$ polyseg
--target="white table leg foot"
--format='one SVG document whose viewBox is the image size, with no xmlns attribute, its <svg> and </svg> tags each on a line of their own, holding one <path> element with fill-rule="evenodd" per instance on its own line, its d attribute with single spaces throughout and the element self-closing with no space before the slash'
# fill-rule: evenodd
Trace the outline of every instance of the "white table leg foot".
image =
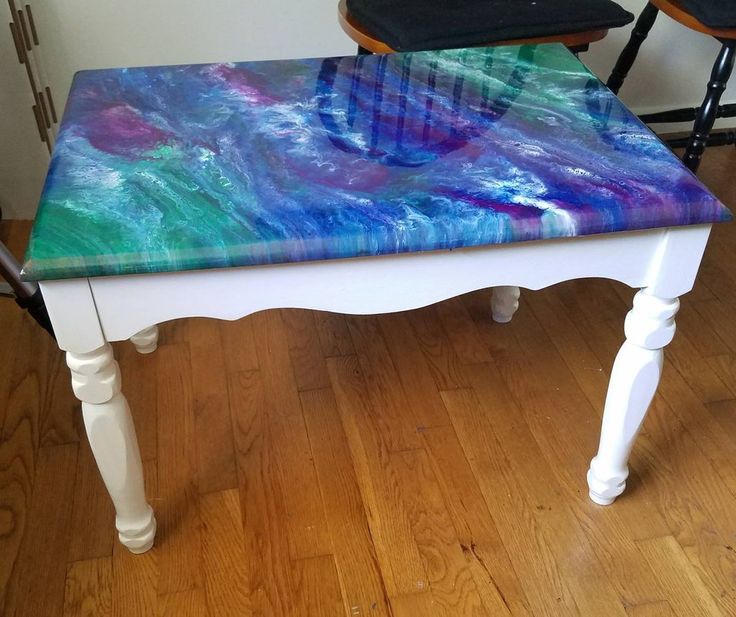
<svg viewBox="0 0 736 617">
<path fill-rule="evenodd" d="M 142 354 L 148 354 L 153 352 L 156 350 L 158 342 L 158 327 L 155 325 L 141 331 L 130 338 L 130 340 L 134 345 L 137 351 Z"/>
<path fill-rule="evenodd" d="M 509 323 L 519 307 L 520 289 L 514 286 L 500 286 L 494 288 L 492 292 L 491 302 L 492 316 L 493 320 L 498 323 Z"/>
<path fill-rule="evenodd" d="M 151 506 L 146 502 L 140 453 L 128 404 L 122 393 L 119 367 L 113 356 L 112 348 L 108 343 L 94 351 L 82 354 L 67 352 L 67 363 L 72 372 L 72 386 L 77 397 L 81 400 L 85 427 L 93 453 L 102 477 L 116 508 L 116 524 L 121 542 L 134 553 L 143 553 L 151 548 L 156 530 L 156 523 Z"/>
<path fill-rule="evenodd" d="M 587 478 L 591 500 L 600 505 L 609 505 L 624 491 L 628 474 L 627 462 L 634 442 L 660 380 L 663 362 L 663 349 L 673 338 L 675 331 L 674 317 L 679 307 L 679 299 L 659 298 L 643 290 L 636 294 L 633 308 L 627 316 L 625 324 L 626 339 L 616 358 L 612 371 L 605 407 L 598 453 L 591 463 Z"/>
</svg>

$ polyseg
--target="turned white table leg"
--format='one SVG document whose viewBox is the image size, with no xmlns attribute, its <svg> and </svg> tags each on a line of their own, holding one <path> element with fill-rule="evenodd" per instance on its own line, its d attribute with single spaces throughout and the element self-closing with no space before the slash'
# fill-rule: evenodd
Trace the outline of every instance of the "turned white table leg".
<svg viewBox="0 0 736 617">
<path fill-rule="evenodd" d="M 128 404 L 121 391 L 120 371 L 110 344 L 105 345 L 89 353 L 77 353 L 67 352 L 67 363 L 72 372 L 72 384 L 75 394 L 82 402 L 84 422 L 91 447 L 103 480 L 114 503 L 116 511 L 116 524 L 121 542 L 134 553 L 141 553 L 151 549 L 156 529 L 156 523 L 151 506 L 146 502 L 140 453 Z"/>
<path fill-rule="evenodd" d="M 494 288 L 492 292 L 491 303 L 492 317 L 495 322 L 500 323 L 509 323 L 519 307 L 520 289 L 515 286 L 500 286 Z"/>
<path fill-rule="evenodd" d="M 142 354 L 148 354 L 153 352 L 156 350 L 158 342 L 158 327 L 155 325 L 141 331 L 130 338 L 137 351 Z"/>
<path fill-rule="evenodd" d="M 606 400 L 598 453 L 592 461 L 588 475 L 589 494 L 592 501 L 601 505 L 609 505 L 624 491 L 628 474 L 627 462 L 634 442 L 658 386 L 663 366 L 663 349 L 672 339 L 676 329 L 674 317 L 679 308 L 679 299 L 660 298 L 642 290 L 635 295 L 633 308 L 627 316 L 625 323 L 626 340 L 618 354 L 613 367 Z"/>
</svg>

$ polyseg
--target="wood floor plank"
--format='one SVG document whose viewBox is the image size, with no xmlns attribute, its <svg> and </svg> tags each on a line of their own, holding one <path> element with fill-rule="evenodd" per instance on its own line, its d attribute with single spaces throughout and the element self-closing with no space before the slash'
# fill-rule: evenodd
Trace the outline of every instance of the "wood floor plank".
<svg viewBox="0 0 736 617">
<path fill-rule="evenodd" d="M 347 355 L 354 355 L 355 351 L 348 328 L 346 319 L 344 315 L 322 311 L 315 311 L 314 316 L 317 330 L 323 355 L 325 358 L 329 357 Z"/>
<path fill-rule="evenodd" d="M 5 381 L 0 387 L 0 415 L 4 419 L 0 435 L 0 509 L 4 534 L 0 532 L 0 589 L 10 594 L 9 580 L 12 571 L 18 565 L 24 543 L 28 543 L 27 527 L 36 478 L 36 460 L 41 439 L 41 409 L 49 405 L 49 367 L 59 354 L 48 335 L 25 313 L 15 313 L 10 320 L 18 330 L 18 336 L 14 339 L 11 332 L 9 342 L 14 342 L 13 354 L 7 359 L 11 364 L 4 369 Z M 61 482 L 69 482 L 69 475 L 73 476 L 73 469 Z M 19 244 L 24 245 L 25 237 Z"/>
<path fill-rule="evenodd" d="M 350 615 L 360 616 L 367 615 L 384 616 L 390 614 L 387 598 L 364 509 L 356 473 L 351 460 L 347 439 L 341 425 L 334 395 L 331 388 L 300 393 L 301 399 L 333 544 L 334 555 L 343 596 Z"/>
<path fill-rule="evenodd" d="M 517 484 L 529 503 L 533 505 L 532 513 L 545 533 L 548 548 L 554 556 L 556 567 L 568 583 L 576 604 L 583 614 L 621 614 L 623 610 L 617 595 L 603 569 L 593 548 L 574 514 L 571 499 L 575 499 L 575 491 L 570 489 L 570 480 L 566 480 L 567 472 L 559 473 L 559 463 L 545 457 L 552 446 L 544 443 L 534 428 L 537 421 L 530 414 L 535 406 L 533 391 L 530 387 L 530 398 L 521 400 L 516 408 L 496 394 L 503 391 L 503 385 L 494 381 L 501 375 L 508 379 L 506 372 L 522 370 L 509 355 L 503 369 L 478 365 L 469 368 L 474 389 L 482 396 L 484 410 L 497 414 L 491 428 L 517 478 Z M 570 560 L 569 545 L 576 545 L 575 560 Z M 543 379 L 536 369 L 526 374 L 536 374 L 543 385 Z M 549 463 L 549 473 L 545 476 L 540 473 Z M 593 595 L 588 592 L 593 587 L 597 590 Z M 519 415 L 528 417 L 526 423 Z"/>
<path fill-rule="evenodd" d="M 645 559 L 651 565 L 656 568 L 663 586 L 667 591 L 670 604 L 677 616 L 684 617 L 696 617 L 700 615 L 705 615 L 716 617 L 728 614 L 722 612 L 695 571 L 675 538 L 671 536 L 663 537 L 637 541 L 637 543 Z"/>
<path fill-rule="evenodd" d="M 691 340 L 699 335 L 698 330 L 689 331 L 681 327 L 678 322 L 677 332 L 672 342 L 666 349 L 666 357 L 687 382 L 688 389 L 692 391 L 699 401 L 706 403 L 735 398 L 734 393 L 718 374 L 710 368 L 705 358 L 700 353 Z"/>
<path fill-rule="evenodd" d="M 660 384 L 659 391 L 682 425 L 718 474 L 723 484 L 729 488 L 732 495 L 736 497 L 736 443 L 725 434 L 722 426 L 708 411 L 708 404 L 714 401 L 693 390 L 693 384 L 688 373 L 680 374 L 680 370 L 666 370 Z"/>
<path fill-rule="evenodd" d="M 488 425 L 490 415 L 485 413 L 474 391 L 469 389 L 457 389 L 441 393 L 453 421 L 453 426 L 461 441 L 467 459 L 477 480 L 489 510 L 507 548 L 509 556 L 518 575 L 533 614 L 554 614 L 558 612 L 571 615 L 580 614 L 571 593 L 567 580 L 558 568 L 556 556 L 552 554 L 548 540 L 544 534 L 544 528 L 533 514 L 532 507 L 523 496 L 519 483 L 512 473 L 510 464 Z M 497 397 L 492 403 L 494 407 L 513 404 Z"/>
<path fill-rule="evenodd" d="M 348 324 L 355 347 L 359 350 L 358 355 L 361 371 L 373 409 L 380 423 L 379 429 L 390 451 L 398 451 L 422 447 L 416 428 L 412 422 L 406 422 L 405 414 L 409 406 L 398 372 L 391 359 L 390 353 L 384 340 L 378 318 L 361 316 L 348 318 Z"/>
<path fill-rule="evenodd" d="M 15 364 L 15 356 L 19 352 L 18 341 L 22 325 L 21 321 L 22 315 L 18 306 L 9 298 L 0 297 L 0 327 L 4 341 L 0 348 L 0 427 L 3 427 L 7 407 L 7 403 L 12 381 L 12 374 Z"/>
<path fill-rule="evenodd" d="M 433 617 L 455 617 L 446 612 L 442 605 L 437 602 L 429 591 L 425 592 L 409 594 L 392 597 L 391 602 L 394 617 L 426 617 L 430 615 Z"/>
<path fill-rule="evenodd" d="M 274 452 L 278 452 L 278 458 L 275 462 L 281 474 L 281 482 L 290 489 L 284 492 L 283 498 L 287 511 L 288 536 L 291 554 L 293 559 L 331 554 L 332 548 L 315 470 L 289 353 L 287 332 L 279 311 L 266 311 L 251 316 L 262 382 L 269 405 L 269 434 Z"/>
<path fill-rule="evenodd" d="M 228 396 L 226 365 L 223 355 L 219 328 L 217 321 L 210 319 L 194 319 L 189 322 L 189 339 L 192 379 L 194 417 L 197 445 L 197 487 L 200 494 L 237 488 L 237 474 Z"/>
<path fill-rule="evenodd" d="M 435 427 L 421 433 L 461 547 L 469 564 L 479 592 L 488 611 L 492 615 L 510 613 L 515 616 L 531 615 L 529 605 L 502 538 L 486 505 L 482 493 L 453 427 Z"/>
<path fill-rule="evenodd" d="M 123 392 L 128 400 L 135 427 L 141 455 L 143 461 L 150 461 L 155 460 L 157 451 L 158 383 L 158 377 L 159 365 L 158 354 L 139 354 L 130 342 L 126 341 L 115 345 L 115 353 L 120 365 Z"/>
<path fill-rule="evenodd" d="M 319 617 L 346 617 L 346 608 L 342 599 L 339 580 L 334 560 L 330 554 L 312 558 L 298 559 L 293 563 L 296 600 L 295 615 L 301 615 Z M 359 615 L 373 615 L 373 612 L 359 613 Z"/>
<path fill-rule="evenodd" d="M 379 418 L 372 407 L 358 359 L 354 356 L 328 358 L 328 368 L 342 423 L 353 462 L 378 560 L 384 579 L 387 592 L 390 597 L 420 592 L 427 589 L 427 576 L 417 547 L 412 537 L 410 525 L 394 472 L 390 465 L 390 451 L 385 440 L 385 432 L 381 430 Z"/>
<path fill-rule="evenodd" d="M 695 307 L 700 303 L 689 293 L 681 299 L 681 306 L 676 316 L 677 332 L 675 339 L 684 332 L 701 357 L 706 358 L 729 353 L 729 348 L 715 331 L 712 326 L 701 318 Z"/>
<path fill-rule="evenodd" d="M 400 479 L 400 488 L 406 502 L 412 531 L 420 553 L 423 558 L 432 597 L 448 614 L 461 616 L 476 617 L 510 614 L 504 605 L 494 607 L 493 613 L 483 603 L 469 565 L 465 557 L 425 450 L 410 450 L 391 454 L 391 463 Z"/>
<path fill-rule="evenodd" d="M 6 596 L 4 614 L 16 617 L 54 617 L 63 615 L 67 556 L 70 539 L 70 523 L 75 476 L 73 472 L 59 476 L 58 469 L 76 468 L 77 448 L 75 443 L 39 449 L 32 497 L 24 539 Z"/>
<path fill-rule="evenodd" d="M 116 539 L 114 524 L 115 515 L 113 506 L 100 475 L 85 434 L 79 445 L 70 530 L 71 537 L 68 558 L 70 562 L 108 557 L 112 557 L 113 543 Z"/>
<path fill-rule="evenodd" d="M 157 617 L 200 617 L 207 614 L 207 607 L 205 593 L 200 587 L 188 590 L 169 593 L 159 597 L 158 606 Z"/>
<path fill-rule="evenodd" d="M 27 246 L 32 226 L 32 221 L 28 220 L 7 220 L 2 222 L 2 226 L 6 229 L 6 233 L 4 241 L 7 247 L 19 262 L 23 262 L 23 257 Z"/>
<path fill-rule="evenodd" d="M 675 614 L 672 609 L 671 604 L 667 601 L 660 601 L 660 602 L 637 605 L 632 605 L 627 608 L 627 613 L 629 617 L 675 617 Z"/>
<path fill-rule="evenodd" d="M 428 427 L 449 425 L 450 421 L 428 366 L 427 360 L 412 332 L 409 319 L 403 312 L 382 316 L 379 322 L 385 343 L 402 385 L 408 407 L 403 412 L 411 414 L 418 431 Z"/>
<path fill-rule="evenodd" d="M 248 317 L 234 322 L 226 322 L 220 321 L 218 325 L 220 330 L 220 340 L 222 344 L 222 351 L 228 373 L 234 373 L 255 370 L 259 368 L 256 346 L 253 329 L 253 319 Z"/>
<path fill-rule="evenodd" d="M 81 412 L 81 405 L 74 395 L 71 386 L 70 373 L 66 363 L 64 353 L 53 349 L 54 345 L 47 333 L 49 353 L 49 362 L 46 367 L 48 384 L 40 411 L 39 420 L 39 437 L 41 447 L 79 442 L 76 419 Z"/>
<path fill-rule="evenodd" d="M 8 590 L 8 582 L 22 547 L 28 521 L 28 514 L 34 489 L 34 476 L 36 468 L 37 438 L 35 415 L 40 405 L 39 385 L 34 373 L 29 373 L 23 380 L 12 388 L 6 403 L 6 420 L 0 445 L 0 533 L 0 590 Z"/>
<path fill-rule="evenodd" d="M 736 354 L 736 323 L 732 318 L 733 314 L 736 309 L 736 304 L 723 302 L 718 300 L 694 303 L 694 307 L 700 318 L 706 325 L 713 328 L 723 343 L 727 346 L 729 353 Z"/>
<path fill-rule="evenodd" d="M 322 350 L 320 344 L 319 335 L 315 321 L 314 312 L 301 309 L 286 309 L 280 311 L 282 320 L 286 328 L 290 358 L 294 373 L 294 379 L 299 391 L 311 390 L 329 387 L 329 380 Z"/>
<path fill-rule="evenodd" d="M 437 305 L 436 309 L 440 320 L 458 358 L 462 364 L 474 364 L 490 361 L 490 356 L 488 350 L 480 341 L 474 323 L 463 302 L 462 298 L 452 298 Z M 486 295 L 487 309 L 487 319 L 491 313 L 490 304 L 491 290 L 483 290 L 482 294 Z"/>
<path fill-rule="evenodd" d="M 157 535 L 159 579 L 158 590 L 159 595 L 170 594 L 202 587 L 202 561 L 198 493 L 196 485 L 196 450 L 190 353 L 188 343 L 174 343 L 160 346 L 155 354 L 159 366 L 157 396 L 158 422 L 157 451 L 157 471 L 160 501 L 156 513 L 159 526 Z"/>
<path fill-rule="evenodd" d="M 294 597 L 287 519 L 280 474 L 278 470 L 269 425 L 271 406 L 266 394 L 266 389 L 259 370 L 232 374 L 229 386 L 229 392 L 238 467 L 241 507 L 243 518 L 247 572 L 250 588 L 250 604 L 254 617 L 285 617 L 293 615 Z"/>
<path fill-rule="evenodd" d="M 239 491 L 234 489 L 200 495 L 200 509 L 202 525 L 203 576 L 208 608 L 211 615 L 231 615 L 241 617 L 250 617 L 252 613 L 250 603 L 250 589 L 241 511 Z"/>
<path fill-rule="evenodd" d="M 459 368 L 460 362 L 446 334 L 436 311 L 436 306 L 432 305 L 412 311 L 409 321 L 412 331 L 427 360 L 429 369 L 439 391 L 468 386 L 463 379 L 463 375 Z"/>
<path fill-rule="evenodd" d="M 158 610 L 159 558 L 161 538 L 157 536 L 152 550 L 138 555 L 132 553 L 117 540 L 113 543 L 112 573 L 112 617 L 135 617 L 156 615 Z M 143 462 L 146 497 L 153 506 L 157 519 L 161 519 L 156 460 Z"/>
<path fill-rule="evenodd" d="M 76 561 L 69 564 L 66 574 L 63 617 L 112 617 L 112 557 L 104 557 L 104 558 Z"/>
<path fill-rule="evenodd" d="M 706 358 L 706 362 L 709 368 L 715 373 L 719 375 L 721 379 L 730 389 L 734 394 L 730 400 L 736 399 L 736 354 L 726 353 L 716 355 Z"/>
<path fill-rule="evenodd" d="M 722 428 L 725 437 L 736 434 L 736 399 L 706 404 L 706 408 L 711 416 Z"/>
</svg>

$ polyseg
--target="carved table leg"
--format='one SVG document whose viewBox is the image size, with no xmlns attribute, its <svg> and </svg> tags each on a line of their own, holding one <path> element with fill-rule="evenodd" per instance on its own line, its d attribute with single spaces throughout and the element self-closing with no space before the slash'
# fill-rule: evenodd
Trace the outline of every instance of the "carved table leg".
<svg viewBox="0 0 736 617">
<path fill-rule="evenodd" d="M 142 354 L 150 354 L 156 350 L 158 342 L 158 327 L 155 325 L 141 331 L 130 338 L 137 351 Z"/>
<path fill-rule="evenodd" d="M 121 542 L 134 553 L 141 553 L 151 549 L 157 527 L 153 512 L 145 497 L 141 457 L 128 404 L 121 391 L 120 371 L 110 344 L 105 345 L 89 353 L 79 353 L 67 352 L 67 363 L 72 372 L 72 384 L 75 394 L 82 402 L 84 422 L 91 447 L 103 480 L 114 503 L 116 514 L 116 524 Z"/>
<path fill-rule="evenodd" d="M 663 364 L 663 349 L 673 338 L 675 331 L 674 317 L 679 307 L 679 299 L 660 298 L 642 290 L 635 295 L 633 308 L 627 316 L 625 323 L 626 340 L 618 353 L 613 367 L 605 407 L 598 453 L 592 461 L 588 475 L 589 493 L 591 500 L 600 505 L 609 505 L 624 491 L 628 474 L 627 462 L 634 442 L 659 383 Z"/>
<path fill-rule="evenodd" d="M 492 317 L 495 322 L 500 323 L 509 323 L 519 307 L 520 289 L 514 286 L 500 286 L 493 289 L 491 301 Z"/>
</svg>

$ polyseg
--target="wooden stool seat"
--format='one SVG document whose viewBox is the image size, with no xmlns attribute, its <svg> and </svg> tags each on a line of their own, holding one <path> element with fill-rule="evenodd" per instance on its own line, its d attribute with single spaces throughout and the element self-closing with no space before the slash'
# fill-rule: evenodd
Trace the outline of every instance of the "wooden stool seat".
<svg viewBox="0 0 736 617">
<path fill-rule="evenodd" d="M 349 10 L 347 0 L 339 0 L 338 15 L 341 27 L 359 46 L 362 50 L 374 53 L 390 53 L 396 51 L 414 51 L 428 49 L 477 46 L 532 44 L 559 42 L 571 48 L 585 48 L 589 44 L 605 37 L 610 27 L 622 26 L 633 20 L 633 15 L 608 0 L 593 0 L 586 3 L 567 3 L 579 10 L 580 5 L 586 5 L 588 12 L 578 15 L 578 20 L 559 11 L 560 3 L 547 0 L 538 0 L 539 12 L 549 16 L 546 20 L 538 17 L 535 24 L 526 25 L 504 14 L 497 22 L 489 21 L 481 30 L 473 23 L 463 28 L 458 28 L 458 6 L 438 5 L 433 15 L 436 20 L 445 11 L 456 22 L 440 20 L 448 24 L 446 33 L 440 38 L 429 33 L 404 32 L 405 26 L 394 22 L 396 15 L 381 12 L 380 20 L 371 27 L 357 15 Z M 352 0 L 352 6 L 362 6 L 365 2 L 361 0 Z M 469 3 L 468 15 L 475 14 L 476 8 Z M 403 5 L 402 11 L 412 10 Z M 378 32 L 388 33 L 382 36 Z"/>
<path fill-rule="evenodd" d="M 729 2 L 715 2 L 711 0 L 651 0 L 651 4 L 676 21 L 688 28 L 720 39 L 736 39 L 736 4 Z M 724 10 L 719 11 L 721 21 L 711 14 L 705 11 L 706 7 L 715 5 L 727 9 L 729 13 Z M 727 19 L 728 13 L 732 14 L 731 19 Z M 708 21 L 707 26 L 702 20 Z"/>
</svg>

